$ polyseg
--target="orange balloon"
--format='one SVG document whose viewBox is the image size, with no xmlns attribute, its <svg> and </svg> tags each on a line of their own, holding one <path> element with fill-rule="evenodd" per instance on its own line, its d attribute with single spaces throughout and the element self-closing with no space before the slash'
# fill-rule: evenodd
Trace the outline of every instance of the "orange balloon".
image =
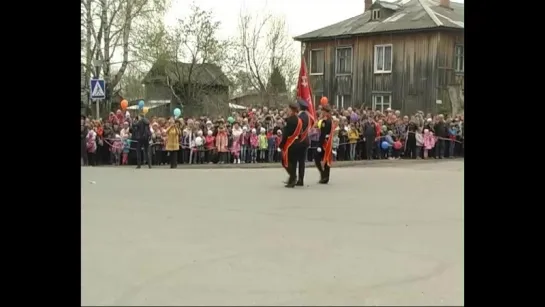
<svg viewBox="0 0 545 307">
<path fill-rule="evenodd" d="M 128 101 L 126 100 L 122 100 L 120 104 L 121 107 L 124 111 L 128 106 Z"/>
<path fill-rule="evenodd" d="M 328 103 L 328 98 L 324 96 L 320 99 L 321 106 L 322 105 L 327 105 Z"/>
</svg>

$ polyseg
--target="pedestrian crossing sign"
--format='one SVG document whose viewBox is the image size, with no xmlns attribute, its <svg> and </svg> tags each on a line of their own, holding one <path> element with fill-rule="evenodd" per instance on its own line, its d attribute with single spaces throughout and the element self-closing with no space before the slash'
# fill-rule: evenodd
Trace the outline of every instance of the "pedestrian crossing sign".
<svg viewBox="0 0 545 307">
<path fill-rule="evenodd" d="M 91 99 L 96 100 L 100 99 L 104 99 L 106 98 L 105 91 L 105 81 L 102 79 L 91 79 L 90 81 Z"/>
</svg>

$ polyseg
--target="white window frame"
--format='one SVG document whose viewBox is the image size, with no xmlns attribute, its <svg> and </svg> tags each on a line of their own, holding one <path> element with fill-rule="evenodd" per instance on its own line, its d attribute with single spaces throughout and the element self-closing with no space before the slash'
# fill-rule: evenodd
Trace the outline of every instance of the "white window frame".
<svg viewBox="0 0 545 307">
<path fill-rule="evenodd" d="M 380 109 L 381 113 L 384 113 L 384 111 L 392 106 L 392 98 L 391 94 L 375 94 L 377 95 L 373 95 L 373 99 L 372 110 L 375 111 L 377 110 L 377 106 L 380 106 Z M 388 97 L 389 98 L 389 102 L 388 103 L 384 103 L 384 97 Z M 380 104 L 379 102 L 380 99 Z"/>
<path fill-rule="evenodd" d="M 458 73 L 463 73 L 465 70 L 465 64 L 464 57 L 465 49 L 463 44 L 457 44 L 456 43 L 454 52 L 455 64 L 455 72 Z M 461 61 L 461 67 L 459 67 L 460 65 L 459 61 L 460 63 Z M 457 51 L 461 50 L 461 52 Z"/>
<path fill-rule="evenodd" d="M 380 18 L 380 13 L 381 15 L 380 9 L 376 9 L 372 10 L 372 20 L 379 20 Z"/>
<path fill-rule="evenodd" d="M 375 74 L 386 73 L 391 73 L 393 68 L 393 44 L 382 44 L 380 45 L 375 45 L 374 48 L 374 72 Z M 383 60 L 384 61 L 386 53 L 385 54 L 386 47 L 390 47 L 391 48 L 390 59 L 391 66 L 389 70 L 385 70 L 384 67 L 385 67 L 384 62 L 383 63 L 383 68 L 382 70 L 378 70 L 378 49 L 381 48 L 383 49 L 383 53 L 384 55 Z"/>
<path fill-rule="evenodd" d="M 336 75 L 352 75 L 354 68 L 353 70 L 354 65 L 353 52 L 353 47 L 351 46 L 338 46 L 337 48 L 336 46 L 335 57 L 335 69 Z M 338 51 L 340 50 L 344 50 L 346 49 L 350 49 L 350 57 L 351 63 L 350 68 L 350 72 L 344 72 L 340 73 L 339 70 L 339 60 Z"/>
<path fill-rule="evenodd" d="M 320 101 L 323 96 L 324 98 L 324 95 L 323 94 L 319 94 L 317 95 L 316 93 L 312 93 L 313 99 L 314 101 L 313 102 L 315 106 L 318 105 L 320 105 Z"/>
<path fill-rule="evenodd" d="M 339 109 L 344 109 L 344 97 L 346 96 L 350 96 L 352 95 L 345 94 L 343 95 L 336 95 L 336 102 L 335 100 L 336 108 Z"/>
<path fill-rule="evenodd" d="M 309 75 L 324 75 L 325 69 L 325 49 L 323 48 L 319 48 L 315 49 L 311 49 L 309 53 Z M 312 68 L 315 63 L 312 62 L 312 53 L 318 51 L 319 51 L 323 53 L 323 59 L 322 68 L 322 72 L 313 73 L 312 70 Z"/>
</svg>

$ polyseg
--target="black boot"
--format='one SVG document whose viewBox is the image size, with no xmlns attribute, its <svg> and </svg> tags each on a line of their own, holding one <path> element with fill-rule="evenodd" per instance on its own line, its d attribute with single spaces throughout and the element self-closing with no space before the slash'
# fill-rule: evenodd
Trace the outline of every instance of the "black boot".
<svg viewBox="0 0 545 307">
<path fill-rule="evenodd" d="M 285 186 L 287 188 L 294 188 L 296 184 L 296 180 L 295 178 L 291 180 L 288 180 L 288 181 Z"/>
<path fill-rule="evenodd" d="M 298 178 L 297 183 L 296 181 L 296 186 L 304 186 L 304 182 L 303 178 Z"/>
</svg>

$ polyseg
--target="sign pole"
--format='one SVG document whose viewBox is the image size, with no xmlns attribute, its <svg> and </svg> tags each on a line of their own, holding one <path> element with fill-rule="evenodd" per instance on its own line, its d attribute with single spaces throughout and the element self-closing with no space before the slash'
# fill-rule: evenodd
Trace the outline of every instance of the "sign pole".
<svg viewBox="0 0 545 307">
<path fill-rule="evenodd" d="M 100 118 L 100 104 L 101 100 L 99 99 L 97 99 L 96 102 L 96 119 L 99 120 Z"/>
</svg>

